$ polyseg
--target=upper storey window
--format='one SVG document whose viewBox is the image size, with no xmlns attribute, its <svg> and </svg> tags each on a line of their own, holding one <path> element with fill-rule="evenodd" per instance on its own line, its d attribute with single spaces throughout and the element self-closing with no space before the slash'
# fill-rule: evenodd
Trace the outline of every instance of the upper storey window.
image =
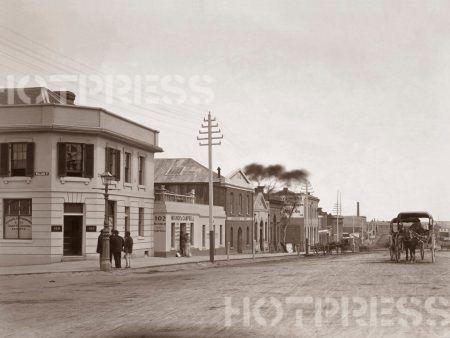
<svg viewBox="0 0 450 338">
<path fill-rule="evenodd" d="M 34 175 L 34 143 L 0 143 L 0 176 L 30 176 L 30 177 Z"/>
<path fill-rule="evenodd" d="M 58 175 L 61 176 L 81 177 L 92 178 L 93 176 L 94 154 L 94 148 L 93 144 L 71 143 L 58 143 Z"/>
</svg>

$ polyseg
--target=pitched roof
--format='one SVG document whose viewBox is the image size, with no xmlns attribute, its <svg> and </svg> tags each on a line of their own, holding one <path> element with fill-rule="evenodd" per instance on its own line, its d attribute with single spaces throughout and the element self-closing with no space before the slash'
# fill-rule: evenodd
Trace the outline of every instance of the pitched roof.
<svg viewBox="0 0 450 338">
<path fill-rule="evenodd" d="M 209 169 L 198 162 L 190 158 L 173 158 L 171 159 L 165 158 L 155 159 L 155 166 L 154 181 L 156 184 L 173 183 L 205 183 L 209 182 Z M 213 171 L 213 180 L 218 182 L 218 175 Z"/>
<path fill-rule="evenodd" d="M 230 173 L 225 179 L 225 183 L 231 185 L 248 189 L 250 189 L 254 190 L 254 188 L 250 181 L 243 171 L 243 170 L 239 168 Z"/>
<path fill-rule="evenodd" d="M 72 105 L 76 95 L 70 92 L 66 92 L 52 91 L 46 88 L 42 87 L 33 87 L 31 88 L 6 88 L 0 89 L 0 105 L 10 105 L 33 104 L 63 104 L 72 103 Z"/>
</svg>

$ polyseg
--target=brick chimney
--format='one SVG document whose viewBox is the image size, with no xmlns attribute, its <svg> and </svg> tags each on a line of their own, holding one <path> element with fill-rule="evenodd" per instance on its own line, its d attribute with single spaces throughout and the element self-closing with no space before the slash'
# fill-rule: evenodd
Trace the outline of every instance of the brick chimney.
<svg viewBox="0 0 450 338">
<path fill-rule="evenodd" d="M 73 92 L 67 91 L 55 91 L 54 93 L 58 95 L 61 99 L 61 103 L 69 105 L 74 105 L 74 103 L 76 96 Z"/>
<path fill-rule="evenodd" d="M 219 167 L 217 168 L 218 178 L 221 178 L 221 168 Z"/>
</svg>

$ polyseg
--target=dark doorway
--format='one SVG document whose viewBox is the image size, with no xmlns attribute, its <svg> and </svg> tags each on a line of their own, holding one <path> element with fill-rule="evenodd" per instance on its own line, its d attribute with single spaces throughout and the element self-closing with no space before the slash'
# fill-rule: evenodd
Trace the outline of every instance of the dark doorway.
<svg viewBox="0 0 450 338">
<path fill-rule="evenodd" d="M 180 226 L 180 253 L 184 253 L 185 245 L 186 247 L 186 223 L 181 223 Z"/>
<path fill-rule="evenodd" d="M 260 232 L 260 251 L 263 252 L 264 250 L 264 245 L 263 230 L 262 226 L 261 225 Z"/>
<path fill-rule="evenodd" d="M 238 231 L 237 246 L 237 251 L 238 253 L 242 253 L 242 230 L 240 227 Z"/>
<path fill-rule="evenodd" d="M 64 231 L 63 254 L 65 256 L 73 256 L 82 255 L 82 234 L 83 216 L 64 216 Z"/>
</svg>

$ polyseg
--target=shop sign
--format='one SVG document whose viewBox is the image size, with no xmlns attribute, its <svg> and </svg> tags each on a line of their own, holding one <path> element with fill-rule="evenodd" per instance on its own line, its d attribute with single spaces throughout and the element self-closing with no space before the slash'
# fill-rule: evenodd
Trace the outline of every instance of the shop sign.
<svg viewBox="0 0 450 338">
<path fill-rule="evenodd" d="M 90 225 L 92 226 L 86 226 L 86 232 L 97 232 L 97 228 L 94 224 L 94 226 Z"/>
<path fill-rule="evenodd" d="M 154 232 L 166 232 L 166 216 L 164 215 L 155 215 L 154 218 Z"/>
<path fill-rule="evenodd" d="M 51 232 L 62 232 L 62 226 L 60 225 L 52 225 L 51 228 Z"/>
<path fill-rule="evenodd" d="M 187 221 L 194 222 L 194 216 L 190 215 L 172 215 L 171 218 L 172 221 L 177 221 L 182 222 Z"/>
</svg>

